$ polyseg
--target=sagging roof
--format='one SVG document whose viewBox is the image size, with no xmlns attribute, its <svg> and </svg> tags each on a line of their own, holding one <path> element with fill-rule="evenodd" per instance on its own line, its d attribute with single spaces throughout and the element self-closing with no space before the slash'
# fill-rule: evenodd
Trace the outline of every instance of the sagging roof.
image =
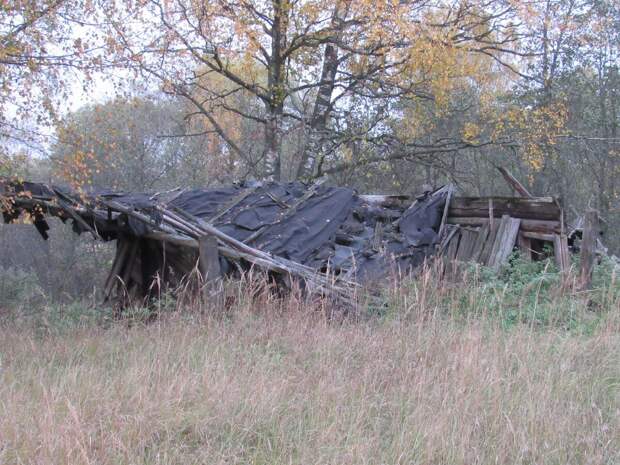
<svg viewBox="0 0 620 465">
<path fill-rule="evenodd" d="M 552 197 L 453 197 L 453 187 L 449 185 L 414 198 L 396 195 L 361 195 L 351 188 L 327 186 L 321 180 L 310 185 L 299 182 L 283 183 L 267 182 L 239 183 L 231 186 L 203 189 L 178 189 L 157 193 L 129 193 L 98 189 L 79 191 L 61 186 L 0 179 L 0 206 L 5 222 L 13 222 L 25 211 L 45 239 L 48 227 L 45 217 L 52 216 L 71 222 L 76 233 L 88 232 L 104 241 L 118 239 L 117 256 L 107 283 L 118 278 L 122 285 L 128 287 L 116 268 L 130 270 L 138 252 L 128 253 L 120 244 L 134 241 L 133 251 L 139 241 L 149 246 L 146 261 L 152 262 L 152 253 L 159 256 L 159 263 L 147 273 L 148 279 L 141 279 L 138 273 L 124 273 L 145 296 L 154 277 L 166 273 L 171 262 L 177 261 L 181 276 L 196 266 L 204 238 L 214 237 L 222 272 L 250 265 L 278 274 L 301 277 L 309 288 L 348 299 L 360 284 L 379 282 L 384 277 L 411 272 L 433 254 L 441 254 L 446 263 L 473 261 L 497 270 L 507 261 L 516 245 L 527 258 L 536 259 L 545 256 L 546 243 L 552 245 L 559 268 L 569 267 L 568 246 L 563 212 L 558 200 Z M 188 247 L 194 250 L 193 254 L 185 254 Z M 171 244 L 167 249 L 156 244 Z"/>
<path fill-rule="evenodd" d="M 445 187 L 412 199 L 406 196 L 360 195 L 351 188 L 327 186 L 320 182 L 310 185 L 299 182 L 283 183 L 268 182 L 241 183 L 226 187 L 186 190 L 176 190 L 160 193 L 127 193 L 96 189 L 80 192 L 62 186 L 4 180 L 0 185 L 0 196 L 4 198 L 3 214 L 5 222 L 14 221 L 24 210 L 30 213 L 38 230 L 45 236 L 47 227 L 44 216 L 51 215 L 73 223 L 74 230 L 79 233 L 87 231 L 104 240 L 113 240 L 122 235 L 163 238 L 162 234 L 191 238 L 190 227 L 179 223 L 181 219 L 213 226 L 219 233 L 251 248 L 306 267 L 317 272 L 325 272 L 358 282 L 374 280 L 392 271 L 406 272 L 418 266 L 436 250 L 447 198 L 452 187 Z"/>
</svg>

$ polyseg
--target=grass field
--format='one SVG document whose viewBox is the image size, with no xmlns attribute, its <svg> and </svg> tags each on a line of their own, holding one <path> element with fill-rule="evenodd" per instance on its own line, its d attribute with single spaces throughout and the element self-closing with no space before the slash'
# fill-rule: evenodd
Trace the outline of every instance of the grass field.
<svg viewBox="0 0 620 465">
<path fill-rule="evenodd" d="M 505 286 L 440 286 L 425 277 L 389 293 L 385 310 L 369 309 L 360 317 L 328 319 L 321 305 L 294 298 L 277 299 L 266 293 L 249 293 L 239 287 L 236 302 L 226 311 L 170 312 L 148 325 L 136 319 L 116 323 L 83 321 L 64 326 L 40 315 L 37 320 L 4 322 L 0 329 L 0 464 L 482 464 L 620 464 L 620 301 L 613 285 L 599 289 L 596 310 L 587 309 L 584 298 L 553 293 L 554 283 L 543 279 L 538 288 L 530 284 Z"/>
</svg>

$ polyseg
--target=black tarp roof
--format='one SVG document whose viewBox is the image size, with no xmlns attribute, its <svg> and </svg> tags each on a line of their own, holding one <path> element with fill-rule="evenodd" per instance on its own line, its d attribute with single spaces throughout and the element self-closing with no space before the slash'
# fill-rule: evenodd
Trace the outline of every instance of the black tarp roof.
<svg viewBox="0 0 620 465">
<path fill-rule="evenodd" d="M 393 271 L 407 271 L 417 266 L 435 250 L 446 197 L 446 189 L 426 193 L 414 200 L 406 200 L 402 197 L 365 196 L 357 194 L 353 189 L 319 184 L 307 185 L 300 182 L 282 183 L 241 183 L 224 187 L 171 191 L 164 193 L 127 193 L 96 189 L 79 192 L 65 187 L 25 182 L 17 183 L 0 182 L 0 194 L 15 199 L 12 212 L 4 208 L 4 219 L 9 222 L 21 211 L 38 200 L 48 202 L 42 212 L 73 221 L 76 232 L 89 230 L 105 240 L 115 239 L 121 233 L 142 236 L 148 235 L 153 229 L 146 223 L 109 210 L 106 205 L 112 201 L 145 214 L 154 221 L 158 221 L 158 205 L 178 209 L 212 224 L 222 232 L 257 249 L 324 271 L 328 270 L 361 281 L 376 279 Z M 80 218 L 66 214 L 66 208 L 55 211 L 50 205 L 81 205 L 76 211 Z M 43 213 L 35 213 L 35 218 L 41 225 Z"/>
</svg>

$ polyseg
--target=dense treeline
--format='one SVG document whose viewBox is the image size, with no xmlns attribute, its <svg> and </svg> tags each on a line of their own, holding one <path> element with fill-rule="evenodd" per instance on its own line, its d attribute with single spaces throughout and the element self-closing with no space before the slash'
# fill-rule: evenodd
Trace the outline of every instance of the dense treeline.
<svg viewBox="0 0 620 465">
<path fill-rule="evenodd" d="M 290 0 L 144 1 L 21 0 L 0 5 L 0 173 L 59 180 L 76 185 L 97 184 L 120 189 L 145 190 L 227 183 L 240 179 L 310 179 L 328 174 L 332 183 L 351 185 L 365 191 L 415 193 L 422 184 L 439 185 L 450 179 L 468 194 L 510 193 L 495 167 L 506 166 L 536 195 L 559 194 L 572 218 L 588 206 L 598 207 L 608 232 L 606 242 L 616 252 L 620 246 L 618 205 L 620 156 L 620 6 L 614 0 L 547 0 L 523 2 L 510 0 L 419 0 L 405 1 Z M 14 249 L 2 255 L 2 266 L 19 265 Z M 0 239 L 5 249 L 13 241 Z"/>
</svg>

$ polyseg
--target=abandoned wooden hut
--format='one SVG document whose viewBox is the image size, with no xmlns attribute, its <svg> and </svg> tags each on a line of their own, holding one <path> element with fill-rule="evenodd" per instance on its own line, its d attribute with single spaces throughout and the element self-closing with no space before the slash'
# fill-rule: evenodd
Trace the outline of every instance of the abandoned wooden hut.
<svg viewBox="0 0 620 465">
<path fill-rule="evenodd" d="M 66 187 L 4 179 L 0 181 L 0 207 L 6 224 L 27 216 L 45 239 L 49 228 L 45 217 L 53 216 L 72 223 L 75 233 L 88 233 L 99 239 L 116 241 L 116 256 L 104 287 L 105 299 L 144 298 L 159 292 L 162 286 L 175 286 L 194 272 L 206 282 L 254 266 L 285 279 L 299 277 L 308 290 L 349 299 L 359 285 L 415 270 L 429 257 L 440 254 L 448 261 L 474 261 L 498 270 L 517 246 L 531 260 L 541 257 L 547 243 L 552 247 L 560 267 L 568 267 L 568 249 L 562 208 L 557 199 L 550 197 L 458 197 L 451 185 L 414 197 L 395 195 L 362 195 L 349 188 L 327 186 L 321 181 L 308 185 L 301 183 L 244 183 L 209 189 L 178 189 L 154 194 L 113 192 L 104 190 L 75 191 Z"/>
</svg>

